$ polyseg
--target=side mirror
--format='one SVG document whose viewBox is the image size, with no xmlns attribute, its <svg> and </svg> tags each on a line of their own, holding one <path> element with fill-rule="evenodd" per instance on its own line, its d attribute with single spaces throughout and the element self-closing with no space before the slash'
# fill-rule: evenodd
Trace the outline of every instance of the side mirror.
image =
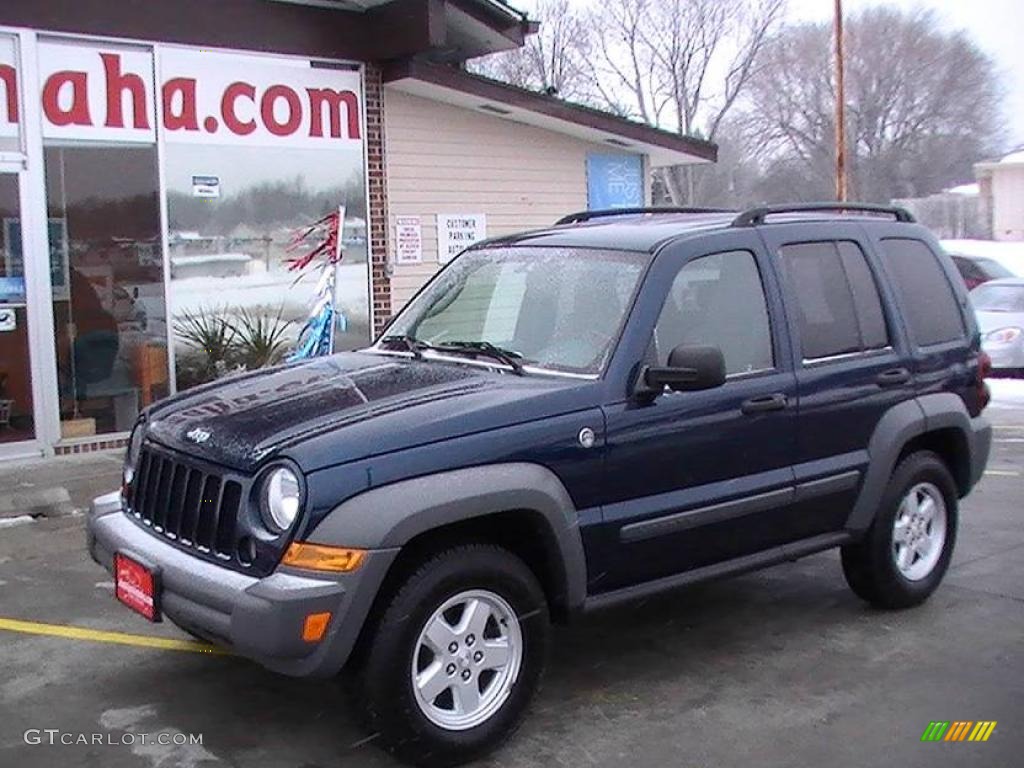
<svg viewBox="0 0 1024 768">
<path fill-rule="evenodd" d="M 695 346 L 679 345 L 671 351 L 667 366 L 647 366 L 641 370 L 637 386 L 637 393 L 658 396 L 666 386 L 673 391 L 697 391 L 719 387 L 726 381 L 726 375 L 724 358 L 720 349 L 713 346 Z"/>
</svg>

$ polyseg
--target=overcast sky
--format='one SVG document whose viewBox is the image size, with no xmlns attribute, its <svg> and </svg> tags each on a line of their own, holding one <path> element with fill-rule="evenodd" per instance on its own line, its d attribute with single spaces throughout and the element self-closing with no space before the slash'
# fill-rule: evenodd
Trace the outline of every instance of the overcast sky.
<svg viewBox="0 0 1024 768">
<path fill-rule="evenodd" d="M 999 68 L 1007 96 L 1005 115 L 1008 127 L 1008 138 L 1013 144 L 1024 145 L 1024 0 L 844 0 L 844 10 L 848 13 L 869 5 L 892 5 L 908 9 L 918 6 L 935 10 L 944 24 L 950 29 L 965 28 L 982 49 L 991 55 Z M 788 17 L 792 20 L 822 20 L 831 18 L 833 4 L 832 0 L 788 0 Z M 536 5 L 535 0 L 511 0 L 513 6 L 532 12 Z M 593 6 L 601 0 L 573 0 L 579 6 Z"/>
</svg>

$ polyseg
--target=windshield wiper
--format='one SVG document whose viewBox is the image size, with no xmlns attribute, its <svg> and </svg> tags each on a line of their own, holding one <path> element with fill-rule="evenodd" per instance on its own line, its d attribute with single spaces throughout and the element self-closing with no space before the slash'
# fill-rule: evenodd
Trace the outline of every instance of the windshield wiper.
<svg viewBox="0 0 1024 768">
<path fill-rule="evenodd" d="M 468 353 L 490 357 L 508 366 L 517 375 L 521 376 L 525 374 L 523 367 L 518 358 L 523 357 L 520 353 L 497 346 L 487 341 L 448 341 L 438 345 L 430 345 L 429 349 L 453 353 Z"/>
<path fill-rule="evenodd" d="M 429 345 L 408 334 L 399 334 L 386 336 L 381 339 L 379 343 L 388 344 L 401 344 L 417 359 L 422 359 L 422 350 L 429 347 Z"/>
<path fill-rule="evenodd" d="M 522 358 L 520 353 L 497 346 L 487 341 L 450 341 L 435 345 L 408 334 L 387 335 L 379 340 L 381 344 L 402 344 L 417 360 L 422 359 L 423 350 L 428 350 L 453 354 L 470 354 L 476 357 L 483 355 L 495 359 L 511 368 L 516 375 L 525 375 L 523 367 L 517 358 Z"/>
</svg>

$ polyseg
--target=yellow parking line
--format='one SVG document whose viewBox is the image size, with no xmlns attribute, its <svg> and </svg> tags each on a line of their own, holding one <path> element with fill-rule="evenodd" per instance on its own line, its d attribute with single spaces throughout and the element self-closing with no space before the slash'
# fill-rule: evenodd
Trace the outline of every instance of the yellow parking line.
<svg viewBox="0 0 1024 768">
<path fill-rule="evenodd" d="M 73 626 L 0 618 L 0 630 L 66 638 L 70 639 L 119 644 L 164 650 L 173 650 L 221 655 L 229 653 L 221 648 L 198 642 L 91 629 Z"/>
</svg>

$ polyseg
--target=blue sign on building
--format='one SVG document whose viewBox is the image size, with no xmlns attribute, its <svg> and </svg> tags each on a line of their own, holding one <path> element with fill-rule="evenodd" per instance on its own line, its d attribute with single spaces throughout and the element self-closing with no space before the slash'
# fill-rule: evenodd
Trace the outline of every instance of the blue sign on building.
<svg viewBox="0 0 1024 768">
<path fill-rule="evenodd" d="M 24 303 L 26 300 L 25 283 L 24 278 L 20 276 L 10 277 L 0 277 L 0 302 L 19 303 Z"/>
<path fill-rule="evenodd" d="M 588 154 L 587 159 L 588 206 L 590 210 L 636 207 L 644 206 L 644 191 L 643 164 L 641 156 L 628 154 Z"/>
</svg>

